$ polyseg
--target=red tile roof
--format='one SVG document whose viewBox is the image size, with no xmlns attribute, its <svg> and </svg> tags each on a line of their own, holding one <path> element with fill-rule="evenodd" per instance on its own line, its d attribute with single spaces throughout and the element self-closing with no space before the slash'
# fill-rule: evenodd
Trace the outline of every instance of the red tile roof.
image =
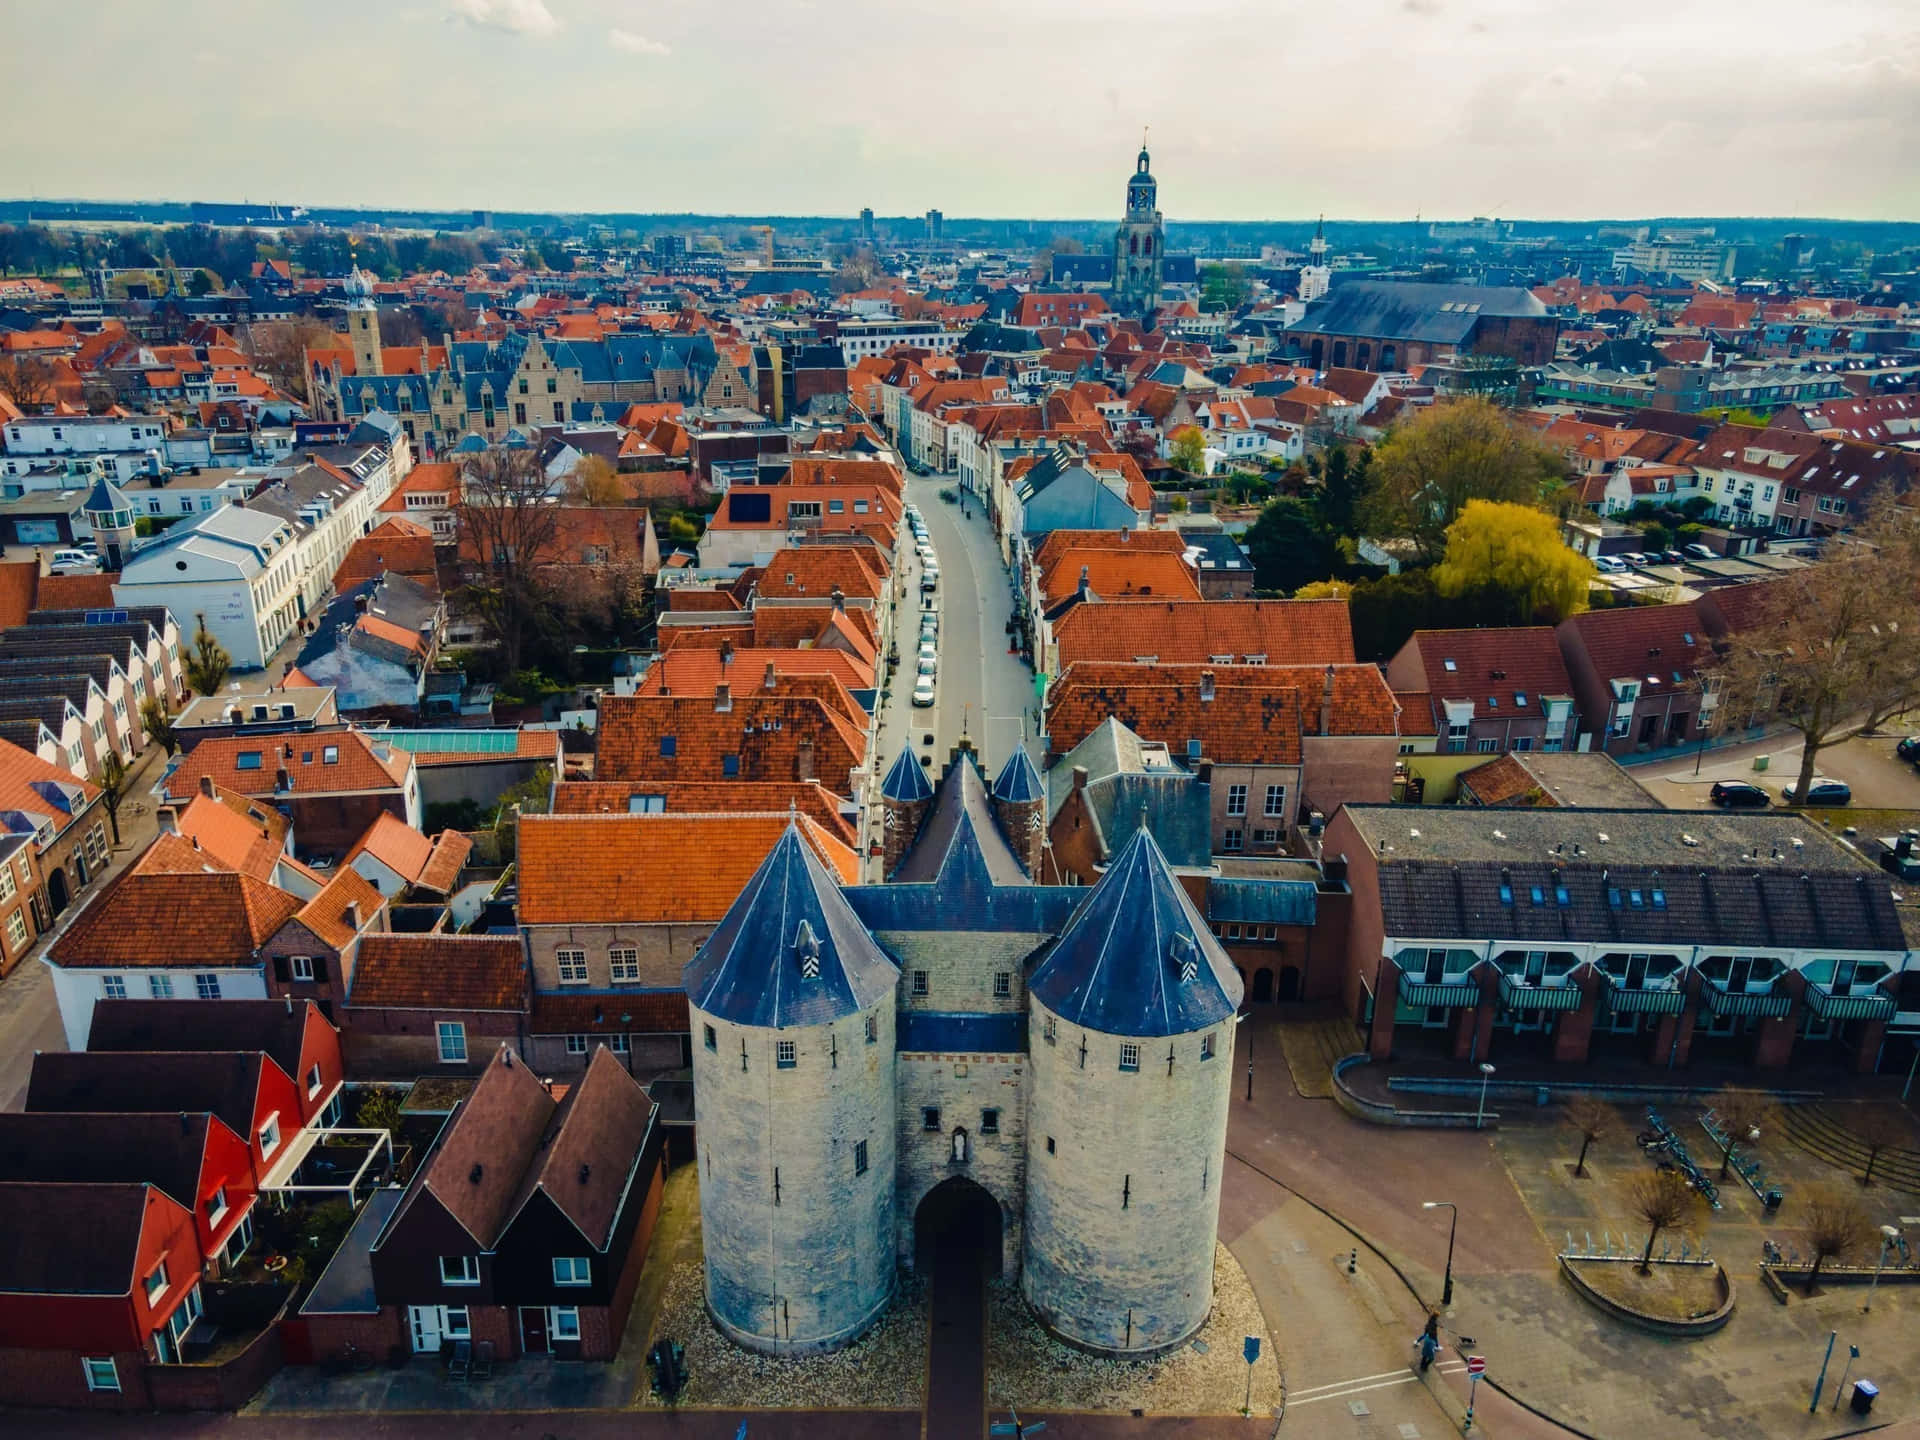
<svg viewBox="0 0 1920 1440">
<path fill-rule="evenodd" d="M 1638 679 L 1646 696 L 1677 692 L 1693 679 L 1698 665 L 1712 656 L 1708 630 L 1695 602 L 1669 605 L 1635 606 L 1587 612 L 1562 623 L 1562 633 L 1576 636 L 1603 682 L 1615 679 Z"/>
<path fill-rule="evenodd" d="M 1417 631 L 1407 643 L 1419 661 L 1419 672 L 1410 686 L 1430 693 L 1435 701 L 1470 700 L 1483 707 L 1490 695 L 1511 691 L 1536 696 L 1570 697 L 1574 693 L 1554 628 L 1545 626 Z M 1397 675 L 1401 669 L 1397 659 L 1389 668 Z"/>
<path fill-rule="evenodd" d="M 750 694 L 730 698 L 728 710 L 720 710 L 713 698 L 666 696 L 604 697 L 600 704 L 596 777 L 602 779 L 641 780 L 787 780 L 816 777 L 836 791 L 850 784 L 849 771 L 863 762 L 866 735 L 826 702 L 804 695 L 766 697 Z M 737 756 L 736 774 L 727 775 L 723 757 Z M 811 747 L 811 772 L 803 770 L 803 744 Z"/>
<path fill-rule="evenodd" d="M 582 1034 L 592 1036 L 623 1034 L 685 1033 L 690 1025 L 687 996 L 682 991 L 623 991 L 612 994 L 591 995 L 536 992 L 532 999 L 528 1033 L 543 1036 Z"/>
<path fill-rule="evenodd" d="M 1093 596 L 1103 601 L 1130 601 L 1149 597 L 1199 601 L 1202 597 L 1193 573 L 1181 555 L 1147 550 L 1073 548 L 1059 552 L 1053 565 L 1042 577 L 1042 593 L 1048 607 L 1075 593 L 1084 579 Z"/>
<path fill-rule="evenodd" d="M 319 938 L 336 949 L 344 949 L 359 931 L 367 927 L 387 902 L 371 883 L 349 866 L 342 866 L 335 871 L 316 895 L 303 906 L 295 917 Z M 357 907 L 357 925 L 348 914 L 349 907 Z"/>
<path fill-rule="evenodd" d="M 217 737 L 204 740 L 182 758 L 165 781 L 165 795 L 178 801 L 198 793 L 201 776 L 210 776 L 221 790 L 264 797 L 275 794 L 277 769 L 288 770 L 294 793 L 304 795 L 398 790 L 404 784 L 413 761 L 406 751 L 386 745 L 357 730 L 338 730 L 283 737 Z M 257 757 L 249 769 L 240 766 L 242 756 Z M 325 752 L 335 750 L 338 759 L 329 764 Z M 384 759 L 376 752 L 376 744 L 387 750 Z"/>
<path fill-rule="evenodd" d="M 668 814 L 783 813 L 794 807 L 818 824 L 826 833 L 851 846 L 857 840 L 854 831 L 840 810 L 841 799 L 817 781 L 773 782 L 728 781 L 663 783 L 592 780 L 563 782 L 556 788 L 552 814 L 577 815 L 631 813 L 634 796 L 658 797 Z"/>
<path fill-rule="evenodd" d="M 178 836 L 162 836 L 149 851 L 152 868 L 131 868 L 86 906 L 50 949 L 50 958 L 61 967 L 197 967 L 253 964 L 259 949 L 301 906 L 298 898 L 254 878 L 230 871 L 191 867 L 203 857 Z"/>
<path fill-rule="evenodd" d="M 1134 602 L 1115 606 L 1085 605 L 1068 612 L 1054 628 L 1061 668 L 1080 661 L 1132 661 L 1151 654 L 1162 663 L 1208 663 L 1230 653 L 1237 661 L 1248 655 L 1263 655 L 1267 664 L 1348 664 L 1355 659 L 1346 601 L 1339 599 L 1304 600 Z"/>
<path fill-rule="evenodd" d="M 361 939 L 349 1003 L 350 1008 L 394 1008 L 451 1010 L 523 1011 L 527 1008 L 528 985 L 525 953 L 517 937 L 385 934 L 367 934 Z"/>
</svg>

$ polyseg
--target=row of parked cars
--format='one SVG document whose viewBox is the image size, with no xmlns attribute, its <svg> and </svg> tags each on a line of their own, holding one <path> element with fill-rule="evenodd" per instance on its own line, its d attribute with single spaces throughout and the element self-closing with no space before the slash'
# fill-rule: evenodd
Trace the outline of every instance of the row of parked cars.
<svg viewBox="0 0 1920 1440">
<path fill-rule="evenodd" d="M 929 538 L 923 515 L 915 505 L 905 506 L 905 515 L 913 535 L 917 554 L 922 568 L 920 587 L 922 595 L 916 678 L 912 694 L 912 704 L 920 709 L 935 705 L 935 685 L 937 676 L 939 619 L 937 595 L 939 576 L 937 556 Z"/>
<path fill-rule="evenodd" d="M 1805 800 L 1799 799 L 1797 783 L 1782 787 L 1781 798 L 1783 803 L 1813 806 L 1845 806 L 1851 803 L 1850 785 L 1843 781 L 1816 776 L 1809 786 Z M 1769 793 L 1758 785 L 1747 781 L 1722 781 L 1713 783 L 1710 792 L 1711 801 L 1722 808 L 1764 808 L 1772 802 Z"/>
<path fill-rule="evenodd" d="M 1691 543 L 1681 548 L 1654 552 L 1625 552 L 1617 555 L 1596 557 L 1594 564 L 1603 573 L 1617 574 L 1656 566 L 1679 565 L 1694 561 L 1711 561 L 1725 558 L 1704 544 Z"/>
</svg>

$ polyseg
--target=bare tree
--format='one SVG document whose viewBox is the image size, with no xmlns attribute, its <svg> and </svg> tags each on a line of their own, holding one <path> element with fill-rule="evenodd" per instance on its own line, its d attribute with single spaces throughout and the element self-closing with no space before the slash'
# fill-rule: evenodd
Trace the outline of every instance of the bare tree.
<svg viewBox="0 0 1920 1440">
<path fill-rule="evenodd" d="M 568 498 L 575 504 L 596 507 L 616 507 L 626 504 L 627 492 L 613 463 L 596 454 L 587 454 L 576 463 L 566 487 Z"/>
<path fill-rule="evenodd" d="M 539 582 L 539 571 L 553 559 L 558 526 L 558 508 L 548 494 L 548 482 L 535 453 L 527 448 L 494 447 L 470 459 L 464 470 L 464 499 L 457 512 L 463 601 L 486 622 L 500 644 L 508 671 L 519 671 L 526 644 L 549 606 Z"/>
<path fill-rule="evenodd" d="M 196 615 L 196 629 L 193 636 L 193 647 L 184 660 L 184 671 L 190 687 L 202 696 L 211 696 L 217 693 L 225 681 L 231 666 L 231 656 L 207 627 L 204 612 Z"/>
<path fill-rule="evenodd" d="M 1835 1191 L 1815 1191 L 1806 1199 L 1806 1217 L 1803 1234 L 1813 1261 L 1806 1280 L 1806 1293 L 1812 1295 L 1820 1268 L 1828 1260 L 1842 1260 L 1866 1244 L 1874 1229 L 1871 1219 L 1858 1199 Z"/>
<path fill-rule="evenodd" d="M 1901 1145 L 1911 1139 L 1911 1128 L 1904 1111 L 1878 1105 L 1866 1109 L 1847 1127 L 1850 1135 L 1867 1149 L 1868 1156 L 1861 1183 L 1870 1187 L 1877 1158 L 1884 1151 Z"/>
<path fill-rule="evenodd" d="M 104 754 L 100 769 L 93 778 L 93 783 L 102 791 L 102 800 L 110 821 L 116 846 L 120 844 L 118 813 L 128 794 L 130 777 L 126 766 L 117 750 L 110 747 Z"/>
<path fill-rule="evenodd" d="M 1628 1188 L 1628 1197 L 1635 1214 L 1650 1226 L 1644 1255 L 1637 1268 L 1642 1275 L 1651 1275 L 1651 1254 L 1656 1239 L 1661 1231 L 1683 1223 L 1695 1208 L 1696 1194 L 1678 1172 L 1671 1170 L 1655 1170 L 1637 1175 Z"/>
<path fill-rule="evenodd" d="M 248 326 L 243 344 L 256 369 L 284 393 L 304 400 L 309 398 L 306 367 L 306 351 L 311 348 L 344 348 L 346 339 L 315 318 L 304 317 L 288 321 L 262 322 Z"/>
<path fill-rule="evenodd" d="M 1732 636 L 1711 675 L 1731 713 L 1757 720 L 1770 716 L 1802 734 L 1804 744 L 1795 793 L 1803 795 L 1815 776 L 1819 754 L 1827 747 L 1874 728 L 1920 701 L 1920 592 L 1913 577 L 1920 572 L 1920 512 L 1887 499 L 1850 536 L 1831 542 L 1825 561 L 1770 582 L 1757 622 Z"/>
<path fill-rule="evenodd" d="M 16 356 L 0 356 L 0 392 L 4 392 L 23 410 L 36 411 L 52 401 L 57 372 L 51 362 L 38 355 L 24 354 Z"/>
<path fill-rule="evenodd" d="M 424 330 L 417 316 L 409 308 L 387 307 L 379 310 L 377 318 L 380 341 L 383 346 L 405 347 L 418 346 L 426 343 Z"/>
<path fill-rule="evenodd" d="M 1727 1179 L 1732 1157 L 1746 1141 L 1749 1134 L 1766 1119 L 1771 1107 L 1764 1095 L 1754 1091 L 1727 1089 L 1714 1094 L 1712 1108 L 1716 1119 L 1722 1129 L 1722 1165 L 1718 1179 Z"/>
<path fill-rule="evenodd" d="M 1583 1095 L 1574 1098 L 1566 1105 L 1566 1119 L 1582 1135 L 1582 1145 L 1575 1171 L 1576 1177 L 1583 1175 L 1585 1158 L 1591 1145 L 1617 1128 L 1617 1115 L 1611 1106 L 1592 1096 Z"/>
</svg>

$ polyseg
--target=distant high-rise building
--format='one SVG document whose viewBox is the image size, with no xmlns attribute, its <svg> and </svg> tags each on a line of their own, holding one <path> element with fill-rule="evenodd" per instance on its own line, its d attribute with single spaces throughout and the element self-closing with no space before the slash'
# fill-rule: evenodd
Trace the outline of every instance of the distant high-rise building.
<svg viewBox="0 0 1920 1440">
<path fill-rule="evenodd" d="M 870 246 L 875 243 L 875 235 L 874 212 L 869 206 L 860 211 L 860 235 L 863 242 Z"/>
<path fill-rule="evenodd" d="M 926 237 L 928 241 L 937 243 L 943 240 L 944 215 L 939 209 L 929 209 L 926 213 L 925 221 L 926 229 Z"/>
<path fill-rule="evenodd" d="M 678 234 L 663 234 L 652 237 L 649 245 L 656 264 L 662 271 L 670 271 L 683 260 L 687 252 L 686 238 Z"/>
<path fill-rule="evenodd" d="M 1150 173 L 1150 156 L 1144 144 L 1137 157 L 1136 170 L 1128 182 L 1125 215 L 1115 234 L 1112 288 L 1114 308 L 1120 313 L 1138 318 L 1149 316 L 1160 302 L 1164 270 L 1164 226 L 1157 204 L 1157 183 Z"/>
<path fill-rule="evenodd" d="M 472 210 L 471 228 L 478 230 L 490 230 L 494 228 L 492 211 L 483 209 Z"/>
</svg>

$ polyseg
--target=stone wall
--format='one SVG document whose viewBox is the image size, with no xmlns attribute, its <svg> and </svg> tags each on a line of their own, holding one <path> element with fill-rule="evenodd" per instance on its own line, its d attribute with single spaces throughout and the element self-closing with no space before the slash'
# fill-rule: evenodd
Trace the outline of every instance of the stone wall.
<svg viewBox="0 0 1920 1440">
<path fill-rule="evenodd" d="M 527 926 L 525 932 L 537 991 L 562 993 L 573 987 L 560 985 L 556 952 L 562 948 L 584 950 L 589 979 L 578 989 L 597 992 L 620 988 L 611 978 L 609 952 L 616 947 L 636 949 L 640 979 L 630 982 L 637 988 L 680 988 L 684 969 L 715 925 L 576 924 Z"/>
<path fill-rule="evenodd" d="M 966 1177 L 986 1189 L 1000 1206 L 1002 1234 L 1001 1274 L 1010 1277 L 1019 1272 L 1024 1234 L 1026 1167 L 1026 1057 L 1018 1054 L 955 1053 L 906 1053 L 898 1058 L 897 1210 L 896 1233 L 900 1264 L 913 1269 L 917 1208 L 930 1190 L 951 1177 Z M 965 1130 L 965 1160 L 954 1159 L 955 1130 Z M 997 1133 L 985 1133 L 982 1111 L 997 1110 Z M 927 1129 L 925 1108 L 939 1108 L 939 1127 Z"/>
<path fill-rule="evenodd" d="M 723 1330 L 739 1344 L 773 1353 L 798 1354 L 837 1348 L 862 1334 L 891 1301 L 895 1276 L 895 1036 L 893 996 L 888 995 L 869 1010 L 827 1025 L 776 1030 L 727 1024 L 693 1007 L 695 1108 L 708 1307 Z M 784 1041 L 795 1046 L 792 1068 L 779 1068 L 777 1046 Z M 867 1149 L 864 1173 L 855 1159 L 862 1141 Z M 875 1020 L 873 1041 L 864 1036 L 867 1014 Z"/>
<path fill-rule="evenodd" d="M 1232 1023 L 1193 1033 L 1132 1042 L 1062 1022 L 1036 1001 L 1029 1013 L 1028 1187 L 1024 1293 L 1044 1323 L 1065 1340 L 1093 1350 L 1136 1354 L 1164 1349 L 1185 1341 L 1209 1314 L 1233 1054 Z M 1139 1070 L 1120 1069 L 1124 1043 L 1138 1044 Z M 1201 1059 L 1207 1035 L 1212 1036 L 1213 1058 Z M 1048 1020 L 1055 1022 L 1055 1040 L 1045 1039 Z"/>
<path fill-rule="evenodd" d="M 963 951 L 951 945 L 948 935 L 911 932 L 885 932 L 875 937 L 902 966 L 898 992 L 901 1010 L 943 1013 L 1021 1013 L 1025 1007 L 1025 959 L 1049 937 L 1015 932 L 979 932 L 972 935 Z M 927 979 L 927 994 L 914 995 L 914 973 L 923 972 Z M 996 995 L 996 980 L 1003 975 L 1008 994 Z"/>
</svg>

